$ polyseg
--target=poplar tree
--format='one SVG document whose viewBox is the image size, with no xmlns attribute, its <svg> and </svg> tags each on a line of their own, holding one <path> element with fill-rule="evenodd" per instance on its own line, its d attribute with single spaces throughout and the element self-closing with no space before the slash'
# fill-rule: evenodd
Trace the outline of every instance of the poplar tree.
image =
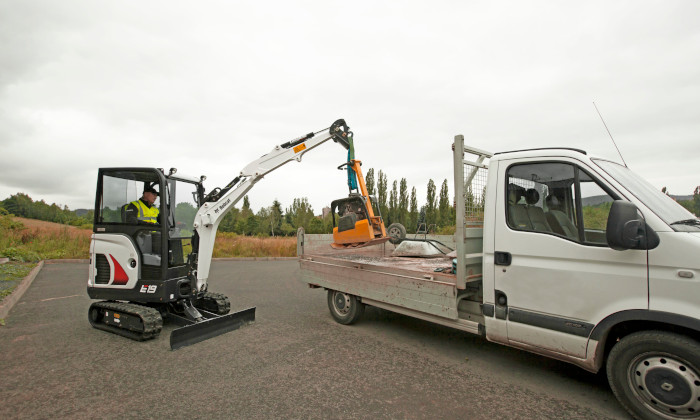
<svg viewBox="0 0 700 420">
<path fill-rule="evenodd" d="M 408 208 L 409 200 L 407 188 L 407 183 L 406 178 L 402 178 L 400 182 L 399 192 L 398 207 L 398 222 L 405 226 L 407 225 L 408 221 Z"/>
<path fill-rule="evenodd" d="M 451 216 L 452 210 L 449 198 L 447 179 L 445 179 L 442 184 L 439 196 L 438 213 L 439 211 L 438 226 L 441 227 L 448 226 L 452 225 L 452 218 Z"/>
<path fill-rule="evenodd" d="M 390 193 L 389 206 L 389 224 L 396 222 L 398 219 L 398 193 L 397 182 L 395 179 L 392 184 L 392 189 Z"/>
<path fill-rule="evenodd" d="M 425 221 L 426 225 L 435 224 L 436 222 L 436 186 L 433 180 L 431 178 L 428 183 L 427 189 L 426 206 L 425 204 L 426 209 L 425 213 L 426 219 Z"/>
<path fill-rule="evenodd" d="M 365 182 L 368 192 L 369 196 L 374 196 L 375 194 L 375 186 L 374 169 L 370 168 L 367 172 L 365 176 Z"/>
<path fill-rule="evenodd" d="M 412 186 L 412 190 L 410 198 L 409 222 L 408 230 L 414 233 L 417 229 L 418 215 L 418 208 L 417 201 L 416 188 Z"/>
<path fill-rule="evenodd" d="M 377 186 L 377 193 L 378 205 L 381 213 L 384 217 L 388 217 L 387 194 L 387 179 L 386 175 L 380 169 L 379 176 Z"/>
</svg>

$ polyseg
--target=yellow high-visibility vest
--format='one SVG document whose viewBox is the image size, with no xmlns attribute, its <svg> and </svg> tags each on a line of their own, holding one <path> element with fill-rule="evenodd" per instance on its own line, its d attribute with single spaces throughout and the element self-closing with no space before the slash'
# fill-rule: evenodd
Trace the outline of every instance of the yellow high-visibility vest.
<svg viewBox="0 0 700 420">
<path fill-rule="evenodd" d="M 144 203 L 140 199 L 129 203 L 135 205 L 139 212 L 137 220 L 149 223 L 157 224 L 158 222 L 159 209 L 154 206 L 149 207 Z"/>
</svg>

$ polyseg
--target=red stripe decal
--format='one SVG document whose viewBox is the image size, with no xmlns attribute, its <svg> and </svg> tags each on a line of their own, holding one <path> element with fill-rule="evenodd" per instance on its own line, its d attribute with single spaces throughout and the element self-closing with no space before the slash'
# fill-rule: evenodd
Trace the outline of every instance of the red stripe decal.
<svg viewBox="0 0 700 420">
<path fill-rule="evenodd" d="M 114 267 L 114 279 L 112 284 L 117 285 L 126 285 L 129 279 L 127 275 L 122 267 L 110 253 L 110 257 L 113 263 Z"/>
</svg>

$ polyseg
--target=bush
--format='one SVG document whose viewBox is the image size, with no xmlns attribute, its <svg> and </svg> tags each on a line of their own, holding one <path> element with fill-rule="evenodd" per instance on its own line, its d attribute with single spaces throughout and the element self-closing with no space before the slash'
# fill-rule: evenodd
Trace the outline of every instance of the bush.
<svg viewBox="0 0 700 420">
<path fill-rule="evenodd" d="M 42 260 L 38 253 L 35 252 L 22 247 L 8 247 L 1 251 L 0 252 L 1 255 L 8 258 L 13 261 L 24 262 L 30 262 Z"/>
<path fill-rule="evenodd" d="M 436 234 L 441 235 L 454 235 L 456 230 L 456 226 L 446 226 L 438 228 Z"/>
<path fill-rule="evenodd" d="M 17 230 L 23 229 L 24 225 L 20 222 L 13 220 L 13 215 L 9 214 L 4 208 L 0 208 L 0 210 L 5 210 L 5 213 L 0 212 L 0 229 Z"/>
</svg>

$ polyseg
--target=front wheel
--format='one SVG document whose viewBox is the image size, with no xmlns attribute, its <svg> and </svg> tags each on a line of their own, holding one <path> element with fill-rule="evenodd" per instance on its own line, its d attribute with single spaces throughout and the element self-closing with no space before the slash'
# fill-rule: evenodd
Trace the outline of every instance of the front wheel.
<svg viewBox="0 0 700 420">
<path fill-rule="evenodd" d="M 618 400 L 635 417 L 641 419 L 700 419 L 700 343 L 682 335 L 660 331 L 637 332 L 625 337 L 613 347 L 607 361 L 607 374 L 610 385 Z"/>
<path fill-rule="evenodd" d="M 356 296 L 333 290 L 328 290 L 328 305 L 332 316 L 339 324 L 349 325 L 354 323 L 362 316 L 365 306 Z"/>
</svg>

